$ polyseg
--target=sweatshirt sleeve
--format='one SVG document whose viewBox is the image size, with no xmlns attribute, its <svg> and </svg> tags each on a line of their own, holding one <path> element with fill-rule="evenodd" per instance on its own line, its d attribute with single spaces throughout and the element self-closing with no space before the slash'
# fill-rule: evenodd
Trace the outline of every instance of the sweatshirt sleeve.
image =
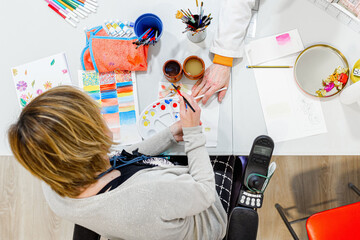
<svg viewBox="0 0 360 240">
<path fill-rule="evenodd" d="M 188 174 L 184 174 L 175 177 L 169 181 L 157 183 L 157 191 L 158 196 L 166 200 L 166 206 L 162 206 L 164 210 L 161 217 L 165 220 L 171 220 L 195 215 L 209 208 L 215 201 L 216 194 L 214 173 L 212 167 L 208 153 L 205 147 L 206 140 L 204 135 L 202 133 L 202 128 L 200 127 L 183 128 L 185 145 L 185 149 L 188 159 Z"/>
<path fill-rule="evenodd" d="M 138 149 L 140 153 L 153 156 L 153 155 L 157 155 L 162 153 L 169 148 L 171 144 L 176 143 L 176 141 L 171 133 L 169 128 L 167 128 L 153 136 L 143 141 L 124 148 L 122 147 L 113 146 L 112 151 L 116 150 L 120 151 L 123 149 L 128 152 L 130 153 L 134 150 Z"/>
<path fill-rule="evenodd" d="M 210 49 L 210 52 L 224 57 L 233 58 L 239 58 L 243 56 L 244 38 L 246 34 L 247 28 L 251 18 L 251 10 L 255 4 L 255 0 L 221 0 L 221 8 L 220 10 L 218 28 L 214 40 Z M 215 61 L 219 60 L 225 63 L 224 60 L 218 57 Z"/>
</svg>

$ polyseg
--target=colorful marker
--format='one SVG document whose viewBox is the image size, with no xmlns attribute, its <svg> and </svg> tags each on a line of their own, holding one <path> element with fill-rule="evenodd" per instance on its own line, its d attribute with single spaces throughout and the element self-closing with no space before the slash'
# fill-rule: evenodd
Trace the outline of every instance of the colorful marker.
<svg viewBox="0 0 360 240">
<path fill-rule="evenodd" d="M 98 7 L 98 5 L 95 0 L 78 0 L 84 3 L 85 5 L 85 3 L 90 4 L 96 7 Z"/>
<path fill-rule="evenodd" d="M 53 0 L 54 4 L 55 3 L 64 10 L 68 11 L 70 13 L 76 17 L 78 16 L 82 18 L 84 18 L 84 16 L 79 14 L 68 8 L 57 0 Z"/>
<path fill-rule="evenodd" d="M 55 12 L 59 15 L 66 21 L 74 27 L 76 27 L 76 26 L 70 19 L 69 21 L 69 17 L 68 17 L 65 15 L 64 15 L 60 12 L 54 7 L 50 4 L 48 4 L 48 8 L 49 7 Z"/>
<path fill-rule="evenodd" d="M 68 18 L 72 18 L 74 21 L 79 22 L 79 21 L 74 14 L 69 11 L 65 10 L 64 10 L 58 5 L 54 2 L 53 2 L 50 0 L 45 0 L 46 2 L 55 8 L 61 13 L 64 15 Z"/>
<path fill-rule="evenodd" d="M 93 6 L 88 6 L 88 5 L 78 1 L 79 0 L 71 0 L 74 4 L 78 4 L 76 5 L 82 9 L 87 10 L 87 12 L 91 13 L 90 12 L 90 11 L 95 13 L 96 12 L 96 8 L 92 7 Z"/>
<path fill-rule="evenodd" d="M 72 11 L 79 16 L 83 18 L 84 18 L 88 15 L 86 14 L 81 12 L 73 8 L 64 2 L 65 1 L 59 0 L 53 0 L 61 4 L 66 8 Z"/>
<path fill-rule="evenodd" d="M 88 10 L 80 6 L 73 1 L 71 0 L 62 0 L 65 2 L 70 6 L 78 11 L 80 11 L 82 13 L 90 13 L 90 10 Z"/>
<path fill-rule="evenodd" d="M 62 2 L 61 1 L 65 4 L 66 4 L 68 8 L 72 8 L 73 10 L 78 12 L 87 17 L 88 15 L 87 13 L 79 8 L 78 8 L 73 4 L 72 4 L 70 0 L 58 0 L 58 1 Z"/>
</svg>

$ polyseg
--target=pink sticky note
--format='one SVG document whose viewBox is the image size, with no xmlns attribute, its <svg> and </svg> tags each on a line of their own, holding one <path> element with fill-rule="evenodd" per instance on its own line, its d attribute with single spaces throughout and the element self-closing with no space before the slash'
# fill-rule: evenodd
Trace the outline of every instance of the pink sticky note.
<svg viewBox="0 0 360 240">
<path fill-rule="evenodd" d="M 289 42 L 291 42 L 291 38 L 289 34 L 290 33 L 286 33 L 278 36 L 276 36 L 277 43 L 280 45 L 284 45 L 288 43 Z"/>
</svg>

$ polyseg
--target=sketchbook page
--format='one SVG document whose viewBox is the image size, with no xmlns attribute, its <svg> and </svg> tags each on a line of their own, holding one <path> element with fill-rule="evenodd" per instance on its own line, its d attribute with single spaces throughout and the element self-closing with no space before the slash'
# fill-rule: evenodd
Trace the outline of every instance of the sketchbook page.
<svg viewBox="0 0 360 240">
<path fill-rule="evenodd" d="M 199 101 L 199 105 L 202 111 L 201 110 L 201 115 L 202 129 L 204 134 L 206 138 L 206 147 L 216 147 L 217 145 L 218 135 L 219 113 L 220 108 L 220 104 L 217 99 L 217 94 L 214 94 L 208 101 L 206 105 L 201 104 Z"/>
<path fill-rule="evenodd" d="M 199 105 L 201 109 L 201 115 L 202 129 L 204 134 L 206 138 L 206 147 L 216 147 L 217 145 L 218 134 L 219 114 L 220 104 L 217 99 L 217 94 L 216 94 L 210 98 L 206 105 L 202 105 L 199 101 Z M 163 81 L 159 81 L 159 91 L 158 95 L 160 99 L 167 96 L 170 97 L 177 97 L 177 93 L 174 93 L 173 87 L 172 87 L 171 83 Z M 193 80 L 183 79 L 182 78 L 181 83 L 175 83 L 176 86 L 181 86 L 181 91 L 183 91 L 190 95 L 191 94 L 191 90 L 194 84 L 195 84 Z"/>
<path fill-rule="evenodd" d="M 85 71 L 79 70 L 78 73 L 80 87 L 96 101 L 100 104 L 102 115 L 113 135 L 113 140 L 121 145 L 130 145 L 141 141 L 141 138 L 138 132 L 136 124 L 139 112 L 135 74 L 129 71 L 118 71 L 106 73 L 98 73 L 94 71 Z"/>
<path fill-rule="evenodd" d="M 135 72 L 125 71 L 115 71 L 116 75 L 117 87 L 118 100 L 119 104 L 120 120 L 120 144 L 124 145 L 128 145 L 140 142 L 142 139 L 138 132 L 137 125 L 136 123 L 140 113 L 139 112 L 138 98 L 136 80 Z"/>
<path fill-rule="evenodd" d="M 248 59 L 249 65 L 257 65 L 292 54 L 298 52 L 302 51 L 304 48 L 299 34 L 297 29 L 295 29 L 290 31 L 272 36 L 259 39 L 255 40 L 251 42 L 245 46 L 245 53 Z M 266 64 L 269 65 L 269 63 Z"/>
<path fill-rule="evenodd" d="M 67 63 L 65 53 L 60 53 L 55 55 L 44 58 L 15 67 L 14 66 L 11 70 L 14 81 L 16 91 L 18 100 L 21 108 L 25 107 L 30 101 L 39 95 L 47 90 L 60 85 L 71 85 L 71 78 L 69 72 Z"/>
<path fill-rule="evenodd" d="M 273 69 L 253 69 L 261 102 L 263 112 L 269 136 L 276 142 L 285 141 L 328 132 L 326 126 L 320 102 L 318 99 L 311 98 L 300 91 L 296 85 L 293 75 L 293 68 L 281 69 L 271 68 Z M 296 59 L 297 54 L 280 59 L 266 62 L 266 65 L 276 66 L 277 65 L 293 65 Z"/>
</svg>

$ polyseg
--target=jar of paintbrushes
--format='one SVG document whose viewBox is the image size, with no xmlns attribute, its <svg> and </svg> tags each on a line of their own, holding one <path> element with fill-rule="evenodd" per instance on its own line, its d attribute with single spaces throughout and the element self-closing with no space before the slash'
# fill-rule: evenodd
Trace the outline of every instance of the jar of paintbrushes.
<svg viewBox="0 0 360 240">
<path fill-rule="evenodd" d="M 178 10 L 176 14 L 176 18 L 182 20 L 182 22 L 186 24 L 185 32 L 184 30 L 183 33 L 187 33 L 187 36 L 189 40 L 195 43 L 197 43 L 203 41 L 206 37 L 206 29 L 210 24 L 212 19 L 211 14 L 207 15 L 204 14 L 203 2 L 200 3 L 202 4 L 198 4 L 198 0 L 196 0 L 197 12 L 197 14 L 193 14 L 190 9 L 186 10 L 180 9 L 182 10 Z"/>
</svg>

